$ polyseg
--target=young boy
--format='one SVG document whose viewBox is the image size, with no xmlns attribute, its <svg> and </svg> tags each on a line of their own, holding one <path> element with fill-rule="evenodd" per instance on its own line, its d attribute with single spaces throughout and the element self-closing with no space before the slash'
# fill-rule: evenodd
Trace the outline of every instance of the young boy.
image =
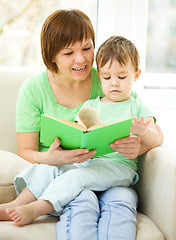
<svg viewBox="0 0 176 240">
<path fill-rule="evenodd" d="M 100 116 L 101 122 L 108 122 L 120 120 L 131 117 L 133 117 L 133 122 L 131 128 L 131 134 L 137 134 L 146 145 L 152 145 L 154 141 L 157 143 L 159 137 L 155 128 L 154 119 L 150 110 L 143 104 L 130 96 L 133 84 L 140 77 L 139 60 L 139 55 L 137 50 L 132 42 L 122 37 L 115 36 L 110 38 L 103 43 L 98 50 L 96 58 L 98 72 L 105 96 L 94 100 L 88 100 L 82 107 L 92 107 L 98 109 Z M 73 199 L 84 189 L 90 189 L 94 191 L 104 191 L 111 187 L 120 186 L 128 187 L 132 184 L 135 184 L 138 179 L 137 168 L 137 159 L 130 159 L 123 156 L 117 152 L 113 152 L 87 161 L 80 164 L 68 166 L 48 166 L 55 168 L 54 172 L 53 181 L 47 185 L 46 189 L 42 189 L 40 193 L 37 193 L 38 197 L 36 201 L 32 199 L 28 201 L 26 205 L 7 209 L 6 212 L 18 225 L 23 225 L 28 224 L 41 215 L 51 213 L 54 215 L 58 215 L 65 205 Z M 27 177 L 31 173 L 31 179 L 27 179 L 25 170 L 15 178 L 16 189 L 20 188 L 18 183 L 21 177 L 29 190 L 35 182 L 32 182 L 32 173 L 38 169 L 45 169 L 43 164 L 35 164 L 27 170 Z M 41 209 L 40 213 L 35 214 L 37 207 Z"/>
</svg>

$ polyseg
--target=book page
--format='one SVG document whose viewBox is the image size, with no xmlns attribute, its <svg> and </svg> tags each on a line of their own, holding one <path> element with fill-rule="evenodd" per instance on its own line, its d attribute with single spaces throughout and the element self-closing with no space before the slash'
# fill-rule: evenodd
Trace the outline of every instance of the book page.
<svg viewBox="0 0 176 240">
<path fill-rule="evenodd" d="M 88 129 L 88 131 L 92 131 L 91 130 L 103 127 L 110 125 L 114 125 L 113 124 L 122 122 L 129 119 L 128 117 L 127 119 L 125 119 L 118 121 L 111 122 L 105 123 L 101 123 L 93 126 Z"/>
<path fill-rule="evenodd" d="M 86 128 L 79 124 L 75 122 L 70 121 L 57 118 L 50 116 L 46 114 L 43 114 L 46 116 L 55 120 L 66 124 L 79 129 L 84 131 L 88 130 Z"/>
<path fill-rule="evenodd" d="M 95 109 L 88 107 L 87 107 L 80 109 L 80 111 L 78 113 L 78 119 L 79 117 L 78 123 L 88 129 L 93 126 L 96 125 L 100 124 L 100 119 L 99 112 Z"/>
</svg>

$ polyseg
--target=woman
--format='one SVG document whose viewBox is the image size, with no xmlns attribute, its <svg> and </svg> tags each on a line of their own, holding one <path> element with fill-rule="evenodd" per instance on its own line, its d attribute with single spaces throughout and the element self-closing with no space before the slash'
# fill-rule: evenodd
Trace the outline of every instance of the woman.
<svg viewBox="0 0 176 240">
<path fill-rule="evenodd" d="M 56 139 L 52 145 L 48 148 L 40 143 L 40 117 L 43 112 L 51 116 L 73 121 L 77 113 L 81 106 L 86 100 L 95 98 L 103 95 L 98 77 L 95 69 L 92 67 L 94 56 L 95 37 L 93 28 L 89 18 L 82 12 L 78 10 L 58 10 L 49 16 L 44 23 L 41 34 L 41 44 L 43 61 L 48 69 L 37 76 L 32 77 L 22 85 L 17 104 L 17 132 L 18 154 L 31 163 L 39 163 L 46 167 L 47 171 L 40 172 L 40 176 L 36 173 L 37 182 L 36 189 L 31 189 L 24 186 L 22 190 L 16 189 L 19 194 L 16 200 L 0 207 L 0 216 L 1 220 L 12 220 L 18 223 L 22 220 L 13 213 L 19 211 L 24 220 L 25 213 L 28 217 L 30 215 L 21 210 L 20 206 L 30 202 L 31 204 L 39 198 L 38 190 L 46 187 L 55 178 L 52 166 L 49 171 L 47 165 L 55 166 L 64 165 L 69 165 L 86 161 L 95 155 L 95 150 L 88 151 L 87 149 L 66 150 L 60 149 L 60 140 Z M 77 197 L 64 208 L 60 220 L 57 224 L 57 228 L 58 240 L 62 235 L 62 240 L 67 239 L 95 240 L 100 239 L 109 239 L 113 240 L 118 239 L 135 239 L 136 229 L 136 215 L 137 197 L 135 192 L 130 188 L 112 188 L 104 192 L 95 193 L 89 190 L 82 191 Z M 139 137 L 128 137 L 128 138 L 115 141 L 110 147 L 127 157 L 134 158 L 148 150 L 140 141 Z M 46 201 L 47 208 L 51 203 Z M 161 141 L 162 143 L 162 134 L 160 131 Z M 39 211 L 46 211 L 39 208 Z M 60 213 L 54 213 L 56 216 Z"/>
</svg>

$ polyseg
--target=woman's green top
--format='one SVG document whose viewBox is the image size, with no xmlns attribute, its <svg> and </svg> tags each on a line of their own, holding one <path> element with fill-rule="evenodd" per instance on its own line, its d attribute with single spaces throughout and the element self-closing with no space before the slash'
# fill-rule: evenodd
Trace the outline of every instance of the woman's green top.
<svg viewBox="0 0 176 240">
<path fill-rule="evenodd" d="M 74 120 L 79 110 L 82 105 L 72 109 L 67 108 L 59 104 L 58 103 L 54 96 L 48 80 L 47 73 L 47 69 L 41 73 L 33 76 L 26 80 L 23 84 L 20 90 L 17 102 L 16 111 L 16 132 L 40 132 L 40 128 L 41 114 L 47 114 L 54 117 L 71 121 L 75 121 Z M 89 99 L 94 99 L 98 96 L 104 96 L 101 87 L 100 81 L 98 77 L 96 69 L 92 66 L 91 73 L 91 78 L 92 82 L 91 91 Z M 40 143 L 39 146 L 39 151 L 47 151 L 47 148 Z M 132 96 L 136 98 L 136 95 L 133 91 Z"/>
</svg>

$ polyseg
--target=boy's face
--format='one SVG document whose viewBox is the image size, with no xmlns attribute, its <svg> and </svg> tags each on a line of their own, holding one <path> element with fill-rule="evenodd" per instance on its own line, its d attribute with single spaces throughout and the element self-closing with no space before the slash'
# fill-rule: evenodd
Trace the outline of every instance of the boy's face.
<svg viewBox="0 0 176 240">
<path fill-rule="evenodd" d="M 133 82 L 137 80 L 139 76 L 141 71 L 139 69 L 136 73 L 131 61 L 127 61 L 129 62 L 125 66 L 121 66 L 118 62 L 117 60 L 113 60 L 111 65 L 111 61 L 109 60 L 104 66 L 99 69 L 99 73 L 98 74 L 101 82 L 103 93 L 104 91 L 105 97 L 101 100 L 104 102 L 116 102 L 128 100 L 130 97 L 130 93 L 132 89 L 133 83 Z"/>
</svg>

